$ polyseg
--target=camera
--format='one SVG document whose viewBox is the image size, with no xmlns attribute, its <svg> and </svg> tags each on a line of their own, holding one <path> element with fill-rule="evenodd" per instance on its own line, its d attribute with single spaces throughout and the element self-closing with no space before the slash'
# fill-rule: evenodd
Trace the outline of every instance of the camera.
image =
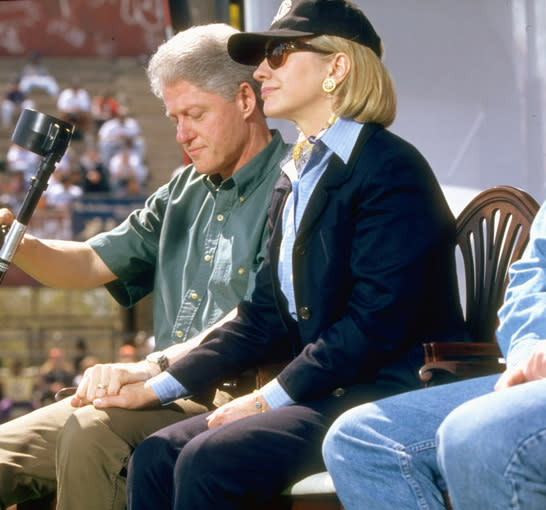
<svg viewBox="0 0 546 510">
<path fill-rule="evenodd" d="M 0 284 L 3 280 L 6 272 L 24 235 L 26 228 L 42 194 L 47 187 L 48 181 L 55 168 L 55 164 L 62 158 L 71 140 L 74 128 L 71 124 L 46 114 L 30 109 L 24 109 L 19 118 L 12 136 L 12 142 L 43 157 L 35 175 L 31 180 L 31 184 L 16 219 L 9 228 L 5 225 L 0 226 Z"/>
</svg>

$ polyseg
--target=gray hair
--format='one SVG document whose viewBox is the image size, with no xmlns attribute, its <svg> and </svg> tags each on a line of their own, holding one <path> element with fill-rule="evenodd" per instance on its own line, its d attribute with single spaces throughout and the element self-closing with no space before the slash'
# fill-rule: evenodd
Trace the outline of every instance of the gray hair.
<svg viewBox="0 0 546 510">
<path fill-rule="evenodd" d="M 162 100 L 162 87 L 171 86 L 182 80 L 189 82 L 204 91 L 218 94 L 226 101 L 233 101 L 239 89 L 241 83 L 246 82 L 250 84 L 253 89 L 260 105 L 260 84 L 252 77 L 255 67 L 240 64 L 231 59 L 227 51 L 227 42 L 230 36 L 239 32 L 234 28 L 222 23 L 216 23 L 205 25 L 195 26 L 178 33 L 160 46 L 150 60 L 147 69 L 147 73 L 153 93 Z"/>
</svg>

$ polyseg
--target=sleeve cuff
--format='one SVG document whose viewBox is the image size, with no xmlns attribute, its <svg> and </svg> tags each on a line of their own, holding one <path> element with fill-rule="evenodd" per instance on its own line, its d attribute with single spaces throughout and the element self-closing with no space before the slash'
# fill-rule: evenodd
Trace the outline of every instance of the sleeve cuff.
<svg viewBox="0 0 546 510">
<path fill-rule="evenodd" d="M 167 372 L 163 372 L 150 379 L 148 383 L 157 396 L 162 405 L 167 405 L 179 398 L 189 397 L 188 391 L 181 385 L 177 379 Z"/>
<path fill-rule="evenodd" d="M 263 397 L 271 409 L 275 409 L 296 403 L 286 392 L 275 378 L 268 383 L 262 388 L 261 393 Z"/>
</svg>

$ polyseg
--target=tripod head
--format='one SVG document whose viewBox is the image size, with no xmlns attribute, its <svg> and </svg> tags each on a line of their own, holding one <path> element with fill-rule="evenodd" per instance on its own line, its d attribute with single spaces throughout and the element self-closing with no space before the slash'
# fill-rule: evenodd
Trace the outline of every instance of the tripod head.
<svg viewBox="0 0 546 510">
<path fill-rule="evenodd" d="M 72 125 L 49 115 L 30 109 L 25 109 L 19 117 L 12 136 L 12 142 L 43 157 L 36 173 L 32 178 L 30 188 L 24 200 L 16 219 L 6 233 L 5 225 L 1 226 L 0 231 L 2 244 L 0 251 L 0 284 L 3 280 L 6 272 L 24 235 L 29 222 L 41 196 L 47 187 L 48 181 L 55 168 L 55 164 L 62 158 L 71 140 L 74 129 Z"/>
<path fill-rule="evenodd" d="M 25 109 L 21 114 L 15 127 L 12 137 L 12 141 L 23 148 L 35 153 L 45 158 L 50 156 L 56 163 L 60 160 L 64 154 L 72 137 L 73 129 L 72 125 L 49 115 L 30 109 Z"/>
</svg>

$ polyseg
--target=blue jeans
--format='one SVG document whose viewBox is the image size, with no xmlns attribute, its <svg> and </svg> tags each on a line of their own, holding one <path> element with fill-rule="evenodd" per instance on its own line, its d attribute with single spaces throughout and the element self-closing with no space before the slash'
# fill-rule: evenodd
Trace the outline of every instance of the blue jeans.
<svg viewBox="0 0 546 510">
<path fill-rule="evenodd" d="M 546 380 L 538 380 L 501 391 L 488 394 L 464 404 L 451 413 L 438 430 L 438 461 L 440 469 L 446 481 L 453 507 L 457 510 L 474 508 L 479 509 L 485 508 L 515 510 L 544 510 L 546 506 Z"/>
<path fill-rule="evenodd" d="M 328 432 L 323 444 L 323 456 L 345 510 L 383 510 L 390 508 L 401 510 L 430 510 L 445 509 L 444 496 L 445 488 L 436 459 L 436 433 L 444 419 L 450 412 L 464 402 L 492 391 L 498 375 L 485 377 L 414 391 L 359 406 L 344 413 L 336 420 Z M 463 508 L 502 508 L 498 507 L 471 505 Z"/>
</svg>

